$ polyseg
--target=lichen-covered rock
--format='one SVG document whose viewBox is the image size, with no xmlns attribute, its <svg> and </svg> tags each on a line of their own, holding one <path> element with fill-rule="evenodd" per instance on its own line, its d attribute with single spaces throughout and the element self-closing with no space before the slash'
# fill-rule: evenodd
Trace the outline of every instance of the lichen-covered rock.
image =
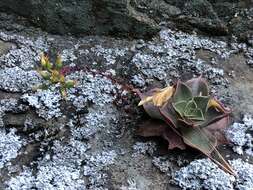
<svg viewBox="0 0 253 190">
<path fill-rule="evenodd" d="M 18 176 L 16 178 L 12 178 L 9 182 L 8 187 L 6 189 L 12 190 L 15 189 L 31 189 L 35 187 L 35 178 L 32 173 L 28 168 L 25 168 L 23 172 Z"/>
<path fill-rule="evenodd" d="M 203 49 L 214 53 L 225 59 L 230 56 L 233 52 L 238 50 L 236 46 L 234 50 L 227 50 L 227 44 L 221 41 L 212 41 L 205 38 L 200 38 L 195 35 L 190 35 L 185 33 L 179 32 L 175 33 L 174 31 L 170 30 L 164 30 L 160 32 L 160 42 L 145 44 L 143 50 L 139 50 L 134 56 L 131 62 L 131 64 L 138 68 L 141 73 L 133 76 L 132 81 L 141 85 L 150 83 L 150 81 L 158 80 L 163 81 L 164 79 L 167 83 L 172 82 L 167 79 L 178 78 L 181 74 L 179 73 L 193 73 L 197 75 L 203 75 L 207 78 L 214 84 L 224 84 L 228 83 L 223 79 L 224 72 L 222 69 L 206 64 L 204 60 L 196 58 L 196 50 Z M 150 49 L 147 52 L 145 48 Z"/>
<path fill-rule="evenodd" d="M 6 54 L 1 55 L 1 63 L 0 68 L 4 68 L 6 67 L 8 68 L 17 66 L 21 69 L 25 70 L 30 69 L 35 67 L 34 63 L 38 61 L 40 56 L 41 52 L 48 51 L 48 45 L 47 40 L 46 38 L 41 36 L 35 38 L 29 37 L 31 38 L 24 38 L 24 36 L 17 35 L 15 34 L 11 35 L 7 35 L 6 33 L 1 31 L 0 34 L 0 39 L 6 42 L 12 41 L 14 44 L 9 50 Z M 18 43 L 18 47 L 16 46 Z"/>
<path fill-rule="evenodd" d="M 36 113 L 37 111 L 38 115 L 46 119 L 56 118 L 62 115 L 60 108 L 60 101 L 62 98 L 59 92 L 54 88 L 51 90 L 39 90 L 33 94 L 25 94 L 20 98 L 24 99 L 22 100 L 29 103 L 29 105 L 36 108 Z"/>
<path fill-rule="evenodd" d="M 243 161 L 240 159 L 235 159 L 237 160 L 233 160 L 230 162 L 233 167 L 236 170 L 239 177 L 236 179 L 236 183 L 235 187 L 236 189 L 245 190 L 252 189 L 253 187 L 253 165 Z"/>
<path fill-rule="evenodd" d="M 15 134 L 16 130 L 12 128 L 10 132 L 7 132 L 3 129 L 1 129 L 0 132 L 0 153 L 0 169 L 2 169 L 5 165 L 8 162 L 12 159 L 16 158 L 18 154 L 18 152 L 25 143 L 25 141 L 21 140 L 20 137 Z"/>
<path fill-rule="evenodd" d="M 178 150 L 169 152 L 167 156 L 162 156 L 167 150 L 161 147 L 162 142 L 157 139 L 143 139 L 135 136 L 134 132 L 139 121 L 146 118 L 141 110 L 136 105 L 138 100 L 131 92 L 132 87 L 142 90 L 151 86 L 163 86 L 179 79 L 185 80 L 203 74 L 211 85 L 211 92 L 213 96 L 219 95 L 226 105 L 233 105 L 237 110 L 235 117 L 243 111 L 252 113 L 252 97 L 248 95 L 251 91 L 253 78 L 248 65 L 252 57 L 252 49 L 247 44 L 231 43 L 213 38 L 184 33 L 171 29 L 164 29 L 153 39 L 148 41 L 142 40 L 116 39 L 107 37 L 93 36 L 77 37 L 53 35 L 43 32 L 39 29 L 22 25 L 26 20 L 0 14 L 0 38 L 4 43 L 9 42 L 14 44 L 0 56 L 0 80 L 5 82 L 0 85 L 0 118 L 4 118 L 1 126 L 2 132 L 4 153 L 1 171 L 0 189 L 102 189 L 135 189 L 142 190 L 155 189 L 159 190 L 180 188 L 170 186 L 171 180 L 176 177 L 181 180 L 182 189 L 186 186 L 227 189 L 231 187 L 251 188 L 251 171 L 245 175 L 245 167 L 251 168 L 251 156 L 246 162 L 238 161 L 231 163 L 240 176 L 237 180 L 225 173 L 208 160 L 192 162 L 198 155 L 190 150 L 183 152 Z M 44 51 L 48 51 L 50 55 L 61 52 L 64 63 L 70 70 L 66 75 L 66 79 L 73 79 L 77 81 L 77 87 L 68 89 L 66 101 L 60 96 L 58 85 L 50 85 L 48 90 L 31 91 L 32 87 L 44 82 L 37 75 L 36 70 L 39 64 L 39 54 Z M 212 1 L 195 1 L 194 7 L 188 6 L 189 12 L 194 9 L 191 16 L 198 15 L 205 18 L 205 12 L 201 11 L 202 6 L 210 8 L 207 13 L 210 17 L 215 18 L 215 8 L 211 9 Z M 166 0 L 163 7 L 169 15 L 177 16 L 184 13 L 180 7 L 184 7 L 184 2 Z M 135 1 L 141 5 L 136 8 L 133 1 L 129 2 L 138 12 L 142 12 L 149 2 L 145 1 Z M 235 136 L 234 141 L 242 140 L 243 151 L 248 150 L 248 141 L 244 141 L 247 135 Z M 244 128 L 249 128 L 250 117 L 241 122 L 244 134 Z M 248 91 L 241 90 L 241 86 L 247 86 Z M 228 151 L 231 146 L 226 146 L 224 151 Z M 11 149 L 12 154 L 8 154 L 7 149 Z M 231 127 L 232 133 L 238 133 Z M 17 132 L 12 132 L 11 128 L 15 128 Z M 231 152 L 231 157 L 238 156 Z"/>
<path fill-rule="evenodd" d="M 253 188 L 253 165 L 243 161 L 240 159 L 230 161 L 232 166 L 237 173 L 238 177 L 236 178 L 226 173 L 208 159 L 197 160 L 192 162 L 187 166 L 182 168 L 176 172 L 174 179 L 176 183 L 183 189 L 211 189 L 215 190 L 216 189 L 227 190 L 240 189 L 244 190 Z"/>
<path fill-rule="evenodd" d="M 29 187 L 41 189 L 64 189 L 69 188 L 78 189 L 82 190 L 85 185 L 84 181 L 80 179 L 80 175 L 81 175 L 80 171 L 81 159 L 89 147 L 85 144 L 81 144 L 81 146 L 73 141 L 70 142 L 70 146 L 66 146 L 59 142 L 55 141 L 54 146 L 51 148 L 54 154 L 52 157 L 48 154 L 41 160 L 38 166 L 38 172 L 36 177 L 31 176 L 31 171 L 29 169 L 25 169 L 19 176 L 12 178 L 10 180 L 6 185 L 8 189 L 17 189 L 21 187 L 27 188 Z"/>
<path fill-rule="evenodd" d="M 243 120 L 242 118 L 242 123 L 236 123 L 238 122 L 233 123 L 233 125 L 229 127 L 226 133 L 226 134 L 228 138 L 233 144 L 234 145 L 233 148 L 234 151 L 239 154 L 243 154 L 244 152 L 249 155 L 253 156 L 253 138 L 251 134 L 250 135 L 250 131 L 253 131 L 253 120 L 251 116 L 249 115 L 244 115 Z"/>
<path fill-rule="evenodd" d="M 235 182 L 235 178 L 226 173 L 222 170 L 218 168 L 218 166 L 213 163 L 208 159 L 200 159 L 202 160 L 197 160 L 192 162 L 187 166 L 183 168 L 181 168 L 177 173 L 176 171 L 174 179 L 176 183 L 176 184 L 180 186 L 182 189 L 193 189 L 197 190 L 204 189 L 209 189 L 216 190 L 214 189 L 227 190 L 233 190 L 233 183 Z"/>
<path fill-rule="evenodd" d="M 41 81 L 36 71 L 25 71 L 21 69 L 18 67 L 14 67 L 12 68 L 8 68 L 0 70 L 0 79 L 1 77 L 0 89 L 12 92 L 26 92 L 32 90 L 32 88 L 36 86 Z"/>
<path fill-rule="evenodd" d="M 140 142 L 136 142 L 138 143 L 135 143 L 133 147 L 134 153 L 132 156 L 134 157 L 135 156 L 139 156 L 139 154 L 144 154 L 149 153 L 147 154 L 153 155 L 153 154 L 156 149 L 156 144 L 152 142 L 144 143 Z"/>
<path fill-rule="evenodd" d="M 116 98 L 110 95 L 112 94 L 116 94 L 120 88 L 120 86 L 115 85 L 109 80 L 102 76 L 98 75 L 94 75 L 90 73 L 81 71 L 82 72 L 76 72 L 71 74 L 66 77 L 77 81 L 77 86 L 69 91 L 69 94 L 68 99 L 72 100 L 77 107 L 77 108 L 80 107 L 85 106 L 85 102 L 89 101 L 95 104 L 95 105 L 102 106 L 112 102 L 112 101 Z M 75 95 L 76 91 L 79 95 L 77 98 Z"/>
<path fill-rule="evenodd" d="M 18 99 L 11 98 L 7 98 L 9 99 L 4 99 L 0 100 L 0 127 L 4 127 L 5 124 L 4 123 L 3 118 L 7 112 L 18 113 L 22 112 L 28 109 L 27 108 L 25 105 L 19 105 L 19 104 L 17 100 Z"/>
</svg>

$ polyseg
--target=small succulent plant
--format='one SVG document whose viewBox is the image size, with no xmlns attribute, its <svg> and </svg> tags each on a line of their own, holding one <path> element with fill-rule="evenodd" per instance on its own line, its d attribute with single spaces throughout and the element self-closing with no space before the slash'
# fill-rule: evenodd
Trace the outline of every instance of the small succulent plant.
<svg viewBox="0 0 253 190">
<path fill-rule="evenodd" d="M 185 149 L 187 145 L 200 151 L 211 159 L 222 168 L 231 174 L 235 175 L 235 173 L 228 163 L 223 158 L 216 148 L 217 146 L 226 142 L 226 139 L 224 133 L 224 129 L 228 126 L 230 110 L 226 109 L 219 101 L 210 96 L 208 86 L 205 80 L 202 77 L 194 78 L 185 82 L 178 81 L 175 85 L 166 87 L 167 88 L 161 89 L 156 88 L 144 93 L 137 92 L 141 99 L 139 106 L 143 105 L 144 109 L 149 115 L 153 119 L 145 122 L 138 127 L 137 134 L 144 137 L 155 136 L 160 136 L 169 142 L 169 149 L 179 148 L 181 149 Z"/>
<path fill-rule="evenodd" d="M 49 59 L 49 56 L 44 53 L 41 56 L 40 63 L 41 67 L 38 69 L 38 73 L 39 73 L 41 77 L 49 83 L 49 85 L 54 84 L 60 84 L 60 91 L 61 95 L 65 98 L 67 95 L 67 89 L 73 88 L 76 84 L 76 81 L 72 80 L 66 80 L 63 71 L 62 73 L 63 66 L 62 59 L 60 55 L 58 54 L 56 58 L 55 64 L 52 64 Z M 44 84 L 39 87 L 40 88 L 48 88 L 48 85 Z"/>
</svg>

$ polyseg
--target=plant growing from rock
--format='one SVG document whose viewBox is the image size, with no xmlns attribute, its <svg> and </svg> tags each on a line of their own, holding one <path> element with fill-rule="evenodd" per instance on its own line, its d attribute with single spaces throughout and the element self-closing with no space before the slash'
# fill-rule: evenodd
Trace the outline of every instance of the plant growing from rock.
<svg viewBox="0 0 253 190">
<path fill-rule="evenodd" d="M 153 120 L 146 121 L 140 125 L 137 131 L 138 135 L 146 137 L 155 136 L 160 136 L 169 142 L 169 149 L 179 148 L 181 149 L 185 149 L 187 145 L 202 152 L 222 168 L 231 174 L 235 175 L 234 171 L 221 155 L 216 148 L 217 146 L 226 142 L 224 131 L 229 122 L 229 118 L 230 110 L 226 109 L 220 102 L 209 95 L 209 91 L 207 83 L 203 78 L 199 77 L 200 78 L 194 78 L 185 82 L 178 81 L 175 85 L 160 89 L 156 88 L 144 93 L 137 92 L 141 99 L 139 106 L 143 106 L 145 110 Z"/>
<path fill-rule="evenodd" d="M 54 64 L 50 62 L 49 57 L 49 56 L 44 53 L 41 56 L 40 62 L 40 66 L 41 66 L 38 70 L 38 72 L 43 79 L 47 81 L 47 84 L 40 85 L 39 89 L 40 88 L 48 89 L 48 85 L 57 84 L 61 85 L 60 86 L 60 91 L 61 95 L 65 98 L 67 95 L 67 89 L 73 88 L 76 85 L 76 81 L 72 80 L 66 80 L 64 74 L 65 73 L 61 71 L 63 70 L 63 65 L 61 57 L 59 54 L 57 55 L 56 60 Z"/>
</svg>

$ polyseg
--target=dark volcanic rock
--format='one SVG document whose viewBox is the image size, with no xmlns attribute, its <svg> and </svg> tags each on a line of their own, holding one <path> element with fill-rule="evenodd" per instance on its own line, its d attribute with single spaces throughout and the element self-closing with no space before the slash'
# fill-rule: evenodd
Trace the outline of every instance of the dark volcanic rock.
<svg viewBox="0 0 253 190">
<path fill-rule="evenodd" d="M 158 23 L 163 22 L 166 24 L 171 24 L 181 29 L 186 31 L 190 31 L 194 30 L 217 36 L 223 35 L 234 34 L 242 39 L 242 35 L 248 37 L 250 35 L 248 31 L 252 31 L 252 9 L 253 5 L 252 1 L 236 0 L 232 1 L 224 0 L 220 1 L 214 0 L 183 0 L 179 1 L 171 0 L 158 0 L 154 1 L 140 0 L 138 1 L 132 1 L 135 7 L 140 11 L 152 16 Z"/>
<path fill-rule="evenodd" d="M 166 25 L 173 26 L 182 30 L 191 32 L 192 30 L 217 36 L 230 35 L 236 35 L 241 40 L 250 44 L 252 36 L 252 30 L 253 4 L 251 0 L 232 0 L 234 1 L 224 0 L 220 1 L 216 0 L 183 0 L 179 1 L 173 0 L 120 0 L 63 0 L 59 1 L 55 0 L 47 0 L 43 1 L 39 0 L 1 0 L 0 5 L 0 11 L 12 13 L 28 18 L 29 21 L 49 32 L 61 34 L 91 34 L 121 36 L 125 36 L 148 38 L 154 34 L 160 29 L 159 24 L 163 23 Z"/>
<path fill-rule="evenodd" d="M 77 34 L 90 34 L 94 33 L 98 34 L 129 35 L 136 37 L 150 36 L 156 32 L 158 28 L 156 24 L 149 18 L 147 16 L 137 12 L 129 5 L 127 0 L 120 1 L 114 0 L 65 0 L 61 1 L 53 0 L 40 1 L 26 0 L 4 0 L 0 2 L 0 11 L 12 12 L 27 18 L 36 25 L 41 27 L 46 30 L 53 33 L 66 34 L 70 33 Z"/>
</svg>

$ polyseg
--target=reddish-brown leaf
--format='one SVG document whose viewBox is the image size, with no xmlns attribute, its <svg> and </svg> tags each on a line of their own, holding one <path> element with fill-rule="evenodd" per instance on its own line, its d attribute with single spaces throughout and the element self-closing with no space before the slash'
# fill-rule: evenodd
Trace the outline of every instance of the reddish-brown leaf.
<svg viewBox="0 0 253 190">
<path fill-rule="evenodd" d="M 169 143 L 168 148 L 168 149 L 172 149 L 177 148 L 182 149 L 182 150 L 186 148 L 186 146 L 183 141 L 181 137 L 170 128 L 165 122 L 157 120 L 149 120 L 144 122 L 143 122 L 136 131 L 137 135 L 145 137 L 159 136 L 163 138 Z"/>
<path fill-rule="evenodd" d="M 206 130 L 214 136 L 216 137 L 218 145 L 222 144 L 226 144 L 228 143 L 228 139 L 227 141 L 225 134 L 225 131 L 229 124 L 229 117 L 228 115 L 219 120 L 211 124 L 206 127 L 205 126 L 205 131 Z"/>
<path fill-rule="evenodd" d="M 191 80 L 186 81 L 186 83 L 190 88 L 192 92 L 192 95 L 195 96 L 207 96 L 209 95 L 209 91 L 207 83 L 207 81 L 200 76 L 201 77 L 191 79 Z"/>
</svg>

